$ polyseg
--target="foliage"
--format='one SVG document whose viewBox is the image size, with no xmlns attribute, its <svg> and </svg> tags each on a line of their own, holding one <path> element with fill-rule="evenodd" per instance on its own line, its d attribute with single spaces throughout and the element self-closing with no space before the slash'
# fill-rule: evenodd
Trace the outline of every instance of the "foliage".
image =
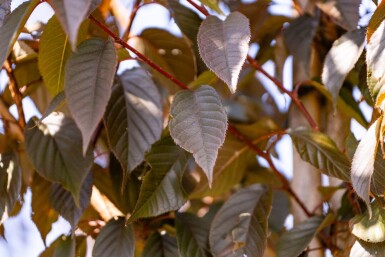
<svg viewBox="0 0 385 257">
<path fill-rule="evenodd" d="M 40 256 L 85 256 L 88 251 L 94 256 L 224 257 L 301 256 L 329 250 L 335 256 L 382 256 L 385 242 L 384 177 L 385 89 L 385 18 L 383 1 L 373 8 L 372 18 L 365 25 L 359 14 L 360 0 L 337 0 L 293 1 L 289 8 L 291 15 L 283 15 L 269 7 L 284 7 L 275 1 L 180 0 L 132 0 L 128 9 L 118 0 L 28 0 L 11 12 L 9 0 L 0 2 L 0 61 L 2 65 L 0 104 L 0 230 L 2 237 L 8 217 L 17 215 L 25 203 L 26 192 L 32 192 L 32 219 L 43 242 L 60 215 L 72 225 L 69 234 L 62 233 Z M 289 166 L 277 166 L 276 158 L 280 159 L 282 138 L 289 138 L 301 159 L 339 185 L 319 185 L 319 202 L 313 211 L 308 204 L 286 176 Z M 169 12 L 181 33 L 158 28 L 145 28 L 136 36 L 131 29 L 145 5 L 161 5 Z M 55 15 L 45 24 L 27 27 L 26 23 L 37 5 L 50 5 Z M 352 120 L 367 129 L 359 143 L 348 133 L 326 129 L 331 126 L 348 129 Z M 31 118 L 23 100 L 31 99 L 41 114 Z M 293 81 L 282 81 L 292 56 Z M 364 103 L 373 111 L 371 120 L 366 120 L 361 107 Z M 293 227 L 285 227 L 284 222 L 291 213 L 296 221 Z M 293 122 L 297 116 L 303 117 L 308 126 L 304 127 Z M 310 105 L 305 99 L 312 93 L 318 96 Z M 314 238 L 322 244 L 316 250 L 310 246 Z M 265 69 L 264 63 L 273 64 L 274 75 Z M 313 115 L 315 109 L 322 112 L 325 119 Z M 282 108 L 282 94 L 289 99 Z M 303 217 L 290 205 L 299 207 Z M 17 115 L 10 110 L 16 107 Z"/>
</svg>

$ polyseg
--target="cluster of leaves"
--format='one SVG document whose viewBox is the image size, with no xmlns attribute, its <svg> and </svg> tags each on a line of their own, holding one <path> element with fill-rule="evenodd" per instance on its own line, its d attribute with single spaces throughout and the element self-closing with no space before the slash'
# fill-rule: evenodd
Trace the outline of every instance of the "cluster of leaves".
<svg viewBox="0 0 385 257">
<path fill-rule="evenodd" d="M 0 61 L 9 80 L 0 97 L 0 113 L 3 129 L 0 135 L 0 195 L 1 233 L 5 235 L 3 222 L 20 211 L 26 190 L 32 191 L 32 218 L 44 242 L 54 222 L 62 215 L 71 225 L 70 233 L 59 237 L 43 252 L 41 256 L 85 256 L 88 247 L 86 237 L 94 238 L 93 256 L 200 256 L 277 256 L 294 257 L 311 250 L 308 246 L 313 237 L 322 241 L 321 250 L 329 249 L 335 256 L 377 256 L 384 252 L 385 224 L 382 195 L 385 190 L 383 151 L 376 150 L 379 143 L 382 149 L 385 128 L 383 79 L 385 70 L 383 64 L 385 2 L 378 5 L 367 28 L 358 28 L 360 0 L 313 1 L 293 1 L 293 17 L 280 16 L 270 11 L 273 2 L 266 0 L 252 2 L 203 0 L 199 3 L 188 0 L 189 8 L 177 0 L 159 1 L 136 1 L 130 14 L 118 0 L 52 0 L 48 1 L 30 0 L 10 12 L 10 1 L 0 1 Z M 300 157 L 327 176 L 340 179 L 340 187 L 319 187 L 322 200 L 319 206 L 330 203 L 335 191 L 344 191 L 338 209 L 325 208 L 320 212 L 309 211 L 271 158 L 277 155 L 275 147 L 283 135 L 289 135 Z M 315 91 L 335 109 L 364 126 L 368 125 L 352 93 L 356 87 L 360 90 L 365 101 L 374 108 L 373 123 L 360 143 L 352 136 L 346 137 L 346 151 L 341 150 L 330 136 L 320 131 L 299 98 L 303 91 Z M 182 38 L 158 28 L 147 28 L 138 35 L 131 35 L 130 30 L 137 11 L 148 3 L 166 7 L 180 29 Z M 312 128 L 287 127 L 290 114 L 281 111 L 258 77 L 257 72 L 261 73 L 288 95 Z M 304 71 L 306 80 L 300 82 L 293 92 L 284 88 L 280 80 L 285 62 L 289 56 L 294 56 L 294 66 Z M 26 26 L 26 22 L 37 6 L 44 3 L 51 6 L 56 14 L 45 24 Z M 285 232 L 284 223 L 290 212 L 290 197 L 309 218 Z M 30 98 L 42 115 L 25 121 L 22 98 Z M 268 61 L 274 63 L 276 78 L 270 75 L 260 66 Z M 259 46 L 255 56 L 248 56 L 250 45 Z M 137 63 L 137 68 L 124 69 L 126 62 Z M 9 110 L 13 104 L 19 115 L 14 117 Z M 322 73 L 313 70 L 316 65 L 323 66 Z M 224 19 L 223 9 L 230 11 Z M 128 24 L 123 17 L 130 17 Z"/>
</svg>

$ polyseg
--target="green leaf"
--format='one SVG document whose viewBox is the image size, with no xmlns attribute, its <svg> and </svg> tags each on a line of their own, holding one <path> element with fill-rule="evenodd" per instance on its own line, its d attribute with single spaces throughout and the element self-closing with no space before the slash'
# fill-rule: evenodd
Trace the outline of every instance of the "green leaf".
<svg viewBox="0 0 385 257">
<path fill-rule="evenodd" d="M 39 0 L 31 0 L 33 1 L 23 3 L 5 18 L 4 22 L 0 29 L 0 64 L 3 64 L 10 53 L 14 44 L 16 41 L 21 31 L 29 17 L 32 12 L 39 2 Z"/>
<path fill-rule="evenodd" d="M 350 164 L 347 158 L 337 147 L 334 141 L 330 139 L 327 135 L 319 132 L 314 132 L 302 128 L 294 130 L 289 130 L 288 133 L 291 137 L 296 148 L 303 161 L 308 162 L 320 170 L 323 174 L 341 179 L 345 181 L 350 181 Z"/>
<path fill-rule="evenodd" d="M 64 218 L 70 223 L 74 230 L 76 226 L 85 209 L 89 206 L 92 190 L 92 186 L 93 182 L 91 172 L 84 181 L 80 193 L 79 202 L 79 206 L 77 206 L 70 192 L 64 189 L 60 184 L 56 183 L 51 185 L 50 200 L 52 207 Z"/>
<path fill-rule="evenodd" d="M 379 243 L 385 241 L 385 212 L 382 206 L 376 201 L 371 204 L 371 214 L 368 210 L 366 213 L 357 215 L 350 221 L 352 228 L 352 234 L 358 238 L 364 241 L 374 243 Z"/>
<path fill-rule="evenodd" d="M 83 153 L 86 152 L 93 135 L 103 116 L 111 94 L 111 89 L 113 82 L 117 63 L 117 59 L 114 45 L 112 41 L 93 38 L 81 43 L 78 47 L 76 52 L 72 54 L 68 60 L 66 67 L 65 82 L 65 93 L 69 108 L 74 119 L 82 134 L 83 142 Z"/>
<path fill-rule="evenodd" d="M 219 14 L 223 15 L 223 13 L 219 6 L 218 1 L 219 0 L 199 0 L 201 3 L 207 6 L 211 9 L 218 13 Z"/>
<path fill-rule="evenodd" d="M 185 38 L 179 38 L 164 30 L 152 28 L 144 30 L 138 37 L 130 38 L 130 43 L 140 52 L 150 59 L 155 63 L 184 83 L 187 84 L 194 80 L 196 73 L 195 59 L 191 48 Z M 175 84 L 163 75 L 151 68 L 150 69 L 155 78 L 161 85 L 165 85 L 175 92 L 176 87 Z"/>
<path fill-rule="evenodd" d="M 382 22 L 385 18 L 385 2 L 383 2 L 381 1 L 378 5 L 371 18 L 368 25 L 366 34 L 368 43 L 369 43 L 373 34 L 378 28 Z"/>
<path fill-rule="evenodd" d="M 240 190 L 228 199 L 220 209 L 215 216 L 211 226 L 209 240 L 212 253 L 216 256 L 238 257 L 239 256 L 259 257 L 263 255 L 267 243 L 268 231 L 268 219 L 271 208 L 272 200 L 271 191 L 257 184 Z"/>
<path fill-rule="evenodd" d="M 88 151 L 84 158 L 82 153 L 81 136 L 80 132 L 75 123 L 70 118 L 66 117 L 61 113 L 53 113 L 40 122 L 36 119 L 31 119 L 25 131 L 25 142 L 28 155 L 32 163 L 41 176 L 50 181 L 62 184 L 64 188 L 71 192 L 77 205 L 79 205 L 81 187 L 91 167 L 93 160 L 93 156 L 92 151 Z"/>
<path fill-rule="evenodd" d="M 307 72 L 309 68 L 311 49 L 311 45 L 318 26 L 318 16 L 303 15 L 292 21 L 287 29 L 284 30 L 284 39 L 290 53 L 302 64 Z"/>
<path fill-rule="evenodd" d="M 75 1 L 71 0 L 52 0 L 50 3 L 55 11 L 56 15 L 62 26 L 62 27 L 68 36 L 73 49 L 75 50 L 77 41 L 78 31 L 82 22 L 87 16 L 88 12 L 91 7 L 92 0 Z"/>
<path fill-rule="evenodd" d="M 369 243 L 361 240 L 357 240 L 352 247 L 350 253 L 349 257 L 385 257 L 385 243 Z"/>
<path fill-rule="evenodd" d="M 145 152 L 149 150 L 150 146 L 160 138 L 163 127 L 163 117 L 160 93 L 144 69 L 132 69 L 124 72 L 113 86 L 111 98 L 108 104 L 104 120 L 110 145 L 118 160 L 120 161 L 125 172 L 130 172 L 138 166 L 143 161 Z"/>
<path fill-rule="evenodd" d="M 370 202 L 370 198 L 369 196 L 371 179 L 374 171 L 374 164 L 377 150 L 378 142 L 378 137 L 382 116 L 372 124 L 360 142 L 354 154 L 351 167 L 351 181 L 352 185 L 358 196 L 362 198 L 365 202 L 368 208 L 369 216 L 371 216 Z"/>
<path fill-rule="evenodd" d="M 299 256 L 302 252 L 308 245 L 317 232 L 317 231 L 323 220 L 323 217 L 317 216 L 312 217 L 297 225 L 296 225 L 290 230 L 284 233 L 279 239 L 277 246 L 277 257 L 295 257 Z"/>
<path fill-rule="evenodd" d="M 5 18 L 10 12 L 11 10 L 11 0 L 2 0 L 0 4 L 0 27 L 2 26 Z"/>
<path fill-rule="evenodd" d="M 50 203 L 50 196 L 49 192 L 51 188 L 51 183 L 44 179 L 39 175 L 35 173 L 31 187 L 32 195 L 32 219 L 36 226 L 39 231 L 44 243 L 46 243 L 46 238 L 48 234 L 51 230 L 52 224 L 58 220 L 59 216 L 53 208 Z"/>
<path fill-rule="evenodd" d="M 211 256 L 209 252 L 209 246 L 208 242 L 209 230 L 210 225 L 204 220 L 195 216 L 195 215 L 188 213 L 178 213 L 176 217 L 176 228 L 178 248 L 180 253 L 181 257 L 207 257 Z"/>
<path fill-rule="evenodd" d="M 92 254 L 92 256 L 97 257 L 115 257 L 121 256 L 130 257 L 134 257 L 135 244 L 135 240 L 133 226 L 132 224 L 126 225 L 123 217 L 117 217 L 110 220 L 102 229 L 100 233 L 96 239 Z"/>
<path fill-rule="evenodd" d="M 217 156 L 219 147 L 224 143 L 227 126 L 227 115 L 222 105 L 219 97 L 215 90 L 209 86 L 203 86 L 194 91 L 183 91 L 176 94 L 172 103 L 170 113 L 172 118 L 169 123 L 170 133 L 172 137 L 179 146 L 192 153 L 198 165 L 202 168 L 206 175 L 211 186 L 213 175 L 213 170 Z"/>
<path fill-rule="evenodd" d="M 197 37 L 199 50 L 201 56 L 206 65 L 221 79 L 227 84 L 232 94 L 235 93 L 240 72 L 248 54 L 249 47 L 249 43 L 251 35 L 249 25 L 249 20 L 242 14 L 238 12 L 233 12 L 223 21 L 215 16 L 209 16 L 201 23 Z"/>
<path fill-rule="evenodd" d="M 355 64 L 358 60 L 364 48 L 365 36 L 365 29 L 359 29 L 347 32 L 334 42 L 332 47 L 328 53 L 326 57 L 324 65 L 322 74 L 322 78 L 323 82 L 332 95 L 333 97 L 333 101 L 336 103 L 340 90 L 346 77 Z"/>
<path fill-rule="evenodd" d="M 1 154 L 0 157 L 0 225 L 6 220 L 12 211 L 15 204 L 20 194 L 22 179 L 21 171 L 16 157 L 14 154 L 10 153 L 11 154 Z"/>
<path fill-rule="evenodd" d="M 64 89 L 64 81 L 65 67 L 67 60 L 71 53 L 71 48 L 68 42 L 68 37 L 62 29 L 59 22 L 55 16 L 53 16 L 46 25 L 40 40 L 40 46 L 38 58 L 38 62 L 39 68 L 43 78 L 45 85 L 50 93 L 54 96 Z"/>
<path fill-rule="evenodd" d="M 174 257 L 179 256 L 176 239 L 172 237 L 166 233 L 162 233 L 162 236 L 159 232 L 154 232 L 148 239 L 146 245 L 143 250 L 141 257 Z"/>
<path fill-rule="evenodd" d="M 187 197 L 181 185 L 181 180 L 189 158 L 189 154 L 175 144 L 171 137 L 166 137 L 154 144 L 150 151 L 146 156 L 146 161 L 151 165 L 151 171 L 144 177 L 137 203 L 131 217 L 130 218 L 131 220 L 139 218 L 152 217 L 165 213 L 169 211 L 176 210 L 183 206 L 187 200 Z"/>
</svg>

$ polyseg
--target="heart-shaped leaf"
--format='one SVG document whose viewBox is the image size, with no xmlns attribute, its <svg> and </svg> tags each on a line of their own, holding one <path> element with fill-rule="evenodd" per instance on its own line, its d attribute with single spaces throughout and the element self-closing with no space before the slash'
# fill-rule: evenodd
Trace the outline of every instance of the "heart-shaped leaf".
<svg viewBox="0 0 385 257">
<path fill-rule="evenodd" d="M 223 21 L 215 16 L 208 16 L 201 24 L 197 36 L 199 52 L 203 60 L 208 67 L 215 72 L 215 74 L 227 84 L 233 94 L 236 90 L 239 75 L 248 53 L 250 37 L 251 37 L 249 21 L 244 15 L 238 12 L 233 12 Z"/>
<path fill-rule="evenodd" d="M 130 172 L 135 168 L 143 161 L 145 152 L 149 150 L 150 146 L 155 142 L 160 139 L 163 127 L 163 119 L 161 99 L 158 89 L 145 70 L 141 69 L 132 69 L 124 72 L 113 86 L 111 98 L 108 105 L 104 119 L 110 145 L 118 160 L 120 161 L 125 172 Z"/>
<path fill-rule="evenodd" d="M 215 89 L 209 86 L 203 86 L 194 91 L 182 91 L 176 94 L 171 106 L 170 114 L 173 117 L 169 123 L 170 133 L 175 142 L 187 151 L 192 153 L 198 165 L 202 168 L 206 175 L 211 186 L 213 171 L 219 148 L 224 143 L 227 126 L 227 115 L 223 107 L 220 99 Z"/>
<path fill-rule="evenodd" d="M 132 224 L 126 225 L 123 217 L 117 217 L 110 220 L 102 229 L 100 233 L 96 239 L 92 254 L 92 256 L 97 257 L 112 257 L 117 256 L 134 257 L 135 243 L 134 231 Z"/>
<path fill-rule="evenodd" d="M 151 217 L 159 215 L 169 211 L 176 210 L 183 206 L 187 200 L 187 196 L 183 190 L 181 183 L 182 177 L 190 155 L 174 143 L 171 137 L 166 137 L 154 144 L 150 151 L 146 156 L 146 161 L 151 165 L 151 171 L 144 177 L 137 203 L 130 219 L 134 219 L 147 217 Z"/>
<path fill-rule="evenodd" d="M 256 184 L 240 190 L 229 199 L 220 209 L 215 216 L 212 222 L 209 239 L 212 252 L 215 256 L 219 256 L 236 257 L 241 256 L 258 257 L 263 256 L 267 241 L 268 231 L 268 219 L 272 203 L 272 196 L 271 191 L 266 188 Z"/>
<path fill-rule="evenodd" d="M 114 43 L 110 40 L 105 40 L 93 38 L 80 43 L 76 52 L 72 54 L 68 60 L 66 67 L 65 82 L 65 90 L 66 98 L 68 102 L 68 106 L 75 121 L 82 133 L 83 143 L 83 152 L 86 152 L 94 132 L 101 120 L 103 116 L 111 94 L 111 89 L 113 82 L 117 61 Z"/>
<path fill-rule="evenodd" d="M 62 184 L 64 188 L 71 192 L 77 205 L 79 205 L 79 200 L 81 188 L 83 182 L 90 170 L 93 160 L 93 156 L 92 151 L 88 151 L 85 157 L 82 155 L 81 134 L 78 128 L 72 119 L 66 117 L 61 113 L 53 113 L 46 118 L 41 122 L 36 119 L 31 119 L 25 131 L 25 142 L 28 155 L 32 163 L 38 172 L 49 181 L 56 182 Z"/>
</svg>

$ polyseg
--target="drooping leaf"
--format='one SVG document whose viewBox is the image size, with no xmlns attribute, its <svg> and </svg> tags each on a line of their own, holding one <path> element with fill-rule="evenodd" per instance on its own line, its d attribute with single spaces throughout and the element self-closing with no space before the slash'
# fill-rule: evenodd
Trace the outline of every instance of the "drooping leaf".
<svg viewBox="0 0 385 257">
<path fill-rule="evenodd" d="M 310 57 L 311 51 L 311 47 L 312 41 L 317 29 L 318 25 L 318 16 L 303 15 L 296 19 L 291 22 L 289 27 L 284 30 L 284 39 L 287 46 L 290 52 L 303 66 L 307 71 L 309 68 Z"/>
<path fill-rule="evenodd" d="M 111 148 L 119 161 L 120 161 L 125 172 L 130 172 L 135 168 L 143 161 L 145 152 L 149 150 L 150 146 L 160 138 L 163 126 L 163 118 L 160 94 L 154 83 L 144 69 L 135 69 L 126 71 L 120 76 L 120 80 L 113 86 L 111 98 L 108 104 L 104 119 Z"/>
<path fill-rule="evenodd" d="M 187 151 L 192 153 L 198 165 L 202 168 L 206 175 L 210 184 L 212 183 L 213 171 L 218 152 L 219 147 L 224 143 L 227 126 L 227 115 L 222 105 L 219 97 L 215 90 L 209 86 L 203 86 L 193 91 L 183 91 L 176 94 L 171 107 L 170 113 L 172 118 L 169 123 L 170 133 L 175 142 Z"/>
<path fill-rule="evenodd" d="M 39 231 L 44 243 L 46 243 L 46 238 L 52 227 L 52 224 L 58 220 L 59 216 L 53 208 L 50 203 L 50 196 L 49 192 L 51 187 L 51 183 L 46 180 L 36 173 L 35 173 L 31 187 L 32 195 L 32 219 L 36 226 Z"/>
<path fill-rule="evenodd" d="M 367 45 L 366 51 L 367 75 L 367 81 L 370 93 L 376 104 L 378 96 L 385 91 L 384 86 L 383 88 L 385 76 L 385 68 L 383 64 L 385 59 L 385 53 L 383 50 L 385 46 L 385 33 L 383 33 L 385 29 L 385 21 L 382 21 L 377 30 L 373 34 L 370 41 Z"/>
<path fill-rule="evenodd" d="M 33 1 L 23 3 L 18 7 L 11 13 L 6 17 L 0 29 L 0 64 L 2 65 L 11 51 L 13 46 L 17 39 L 21 30 L 24 26 L 30 15 L 36 6 L 39 2 L 39 0 L 31 0 Z"/>
<path fill-rule="evenodd" d="M 209 240 L 212 253 L 216 256 L 236 257 L 245 255 L 251 257 L 258 257 L 263 256 L 267 241 L 268 233 L 268 219 L 271 208 L 272 200 L 271 191 L 257 184 L 240 190 L 227 200 L 214 217 L 210 230 Z"/>
<path fill-rule="evenodd" d="M 350 253 L 349 257 L 385 257 L 385 243 L 369 243 L 361 240 L 357 240 L 352 247 Z"/>
<path fill-rule="evenodd" d="M 377 30 L 381 23 L 385 18 L 385 2 L 383 2 L 381 1 L 378 5 L 371 18 L 368 25 L 366 34 L 367 36 L 367 42 L 369 43 L 374 32 Z"/>
<path fill-rule="evenodd" d="M 358 24 L 360 17 L 359 8 L 361 4 L 362 0 L 339 0 L 337 1 L 330 0 L 326 1 L 321 1 L 317 2 L 318 7 L 324 12 L 329 15 L 336 24 L 349 31 L 357 29 Z"/>
<path fill-rule="evenodd" d="M 376 201 L 371 204 L 371 211 L 372 209 L 371 218 L 368 211 L 363 214 L 356 215 L 350 222 L 352 229 L 352 234 L 356 236 L 359 239 L 367 242 L 376 243 L 385 242 L 385 212 L 382 206 Z"/>
<path fill-rule="evenodd" d="M 185 204 L 187 197 L 181 185 L 181 180 L 189 158 L 189 154 L 174 143 L 171 137 L 166 137 L 154 144 L 150 151 L 146 156 L 146 161 L 151 165 L 151 171 L 144 177 L 137 203 L 130 219 L 133 219 L 156 216 L 172 210 L 177 210 Z"/>
<path fill-rule="evenodd" d="M 314 216 L 295 226 L 290 230 L 284 233 L 279 239 L 277 246 L 277 257 L 298 257 L 301 253 L 308 245 L 317 232 L 318 229 L 323 220 L 323 218 L 319 216 Z"/>
<path fill-rule="evenodd" d="M 7 14 L 8 15 L 10 13 L 11 9 L 11 0 L 1 0 L 0 3 L 0 28 L 3 24 L 4 20 Z"/>
<path fill-rule="evenodd" d="M 239 76 L 242 67 L 246 59 L 249 48 L 249 42 L 251 36 L 248 19 L 242 14 L 238 12 L 233 12 L 223 21 L 215 16 L 209 16 L 201 23 L 197 37 L 199 51 L 202 58 L 205 63 L 210 69 L 214 71 L 216 75 L 226 83 L 233 94 L 236 90 Z"/>
<path fill-rule="evenodd" d="M 154 28 L 150 28 L 145 30 L 137 37 L 130 38 L 130 43 L 140 52 L 150 59 L 155 63 L 184 83 L 187 84 L 194 80 L 196 73 L 196 67 L 193 52 L 185 38 L 179 38 L 164 30 Z M 175 84 L 158 72 L 150 68 L 150 70 L 154 76 L 154 78 L 159 84 L 167 86 L 173 93 L 176 89 Z"/>
<path fill-rule="evenodd" d="M 75 257 L 76 249 L 76 240 L 70 236 L 62 236 L 55 244 L 55 248 L 54 252 L 53 257 L 64 257 L 62 256 L 71 257 Z"/>
<path fill-rule="evenodd" d="M 333 96 L 333 101 L 336 103 L 339 92 L 343 84 L 344 80 L 350 71 L 358 60 L 364 48 L 365 36 L 365 30 L 361 28 L 361 29 L 354 30 L 346 33 L 334 42 L 332 48 L 328 53 L 326 57 L 324 65 L 322 74 L 322 78 L 323 82 Z"/>
<path fill-rule="evenodd" d="M 85 209 L 89 206 L 92 190 L 92 175 L 90 172 L 86 179 L 85 179 L 81 188 L 79 200 L 79 206 L 77 206 L 70 192 L 64 189 L 60 184 L 56 183 L 52 184 L 50 192 L 50 201 L 53 208 L 64 218 L 71 224 L 72 228 L 75 228 L 79 220 Z"/>
<path fill-rule="evenodd" d="M 12 153 L 8 154 L 1 154 L 0 157 L 0 225 L 6 220 L 12 211 L 18 198 L 20 194 L 22 180 L 21 173 L 18 162 L 16 156 Z"/>
<path fill-rule="evenodd" d="M 166 233 L 161 234 L 157 232 L 154 232 L 148 239 L 141 255 L 141 257 L 174 257 L 179 256 L 177 245 L 177 243 L 175 237 L 172 237 Z"/>
<path fill-rule="evenodd" d="M 269 218 L 269 229 L 273 231 L 281 232 L 283 230 L 285 221 L 287 217 L 290 213 L 290 201 L 289 197 L 287 193 L 282 191 L 273 191 L 273 198 L 272 209 Z"/>
<path fill-rule="evenodd" d="M 65 32 L 68 34 L 69 40 L 72 46 L 72 50 L 76 48 L 76 44 L 78 32 L 81 24 L 86 17 L 91 6 L 91 2 L 94 0 L 72 1 L 74 0 L 52 0 L 50 3 L 55 11 L 56 15 L 62 26 Z"/>
<path fill-rule="evenodd" d="M 209 225 L 206 221 L 201 218 L 199 218 L 192 214 L 188 213 L 178 213 L 176 217 L 176 228 L 178 248 L 180 253 L 181 257 L 207 257 L 211 256 L 209 253 L 209 246 L 208 242 L 209 230 Z"/>
<path fill-rule="evenodd" d="M 88 151 L 85 158 L 82 153 L 81 134 L 75 123 L 70 118 L 66 117 L 61 113 L 53 113 L 46 118 L 41 122 L 36 119 L 31 119 L 25 131 L 25 141 L 27 152 L 32 163 L 40 175 L 50 181 L 62 184 L 64 188 L 71 192 L 77 205 L 79 204 L 79 200 L 81 187 L 91 167 L 93 160 L 92 151 Z"/>
<path fill-rule="evenodd" d="M 123 217 L 117 217 L 110 220 L 102 229 L 100 233 L 96 239 L 92 254 L 92 256 L 97 257 L 112 257 L 117 256 L 134 257 L 135 244 L 135 240 L 133 226 L 132 224 L 126 225 Z"/>
<path fill-rule="evenodd" d="M 115 48 L 112 41 L 93 38 L 82 42 L 78 47 L 77 51 L 70 56 L 66 65 L 65 82 L 65 90 L 66 98 L 68 102 L 68 106 L 77 125 L 82 133 L 83 143 L 83 153 L 86 152 L 92 137 L 105 112 L 110 96 L 117 63 Z"/>
<path fill-rule="evenodd" d="M 367 205 L 369 213 L 369 216 L 371 216 L 370 201 L 369 195 L 370 189 L 371 178 L 374 171 L 374 166 L 375 158 L 377 150 L 378 142 L 379 125 L 381 124 L 381 120 L 376 120 L 370 127 L 360 142 L 354 154 L 352 162 L 351 171 L 351 179 L 352 185 L 358 196 L 364 200 Z"/>
<path fill-rule="evenodd" d="M 307 162 L 308 162 L 317 168 L 323 173 L 329 176 L 339 178 L 345 181 L 350 181 L 350 171 L 349 173 L 350 166 L 349 162 L 347 158 L 337 147 L 333 140 L 332 140 L 325 134 L 318 132 L 313 132 L 309 130 L 305 129 L 298 129 L 294 130 L 289 130 L 288 132 L 292 139 L 293 143 L 302 159 Z"/>
</svg>

